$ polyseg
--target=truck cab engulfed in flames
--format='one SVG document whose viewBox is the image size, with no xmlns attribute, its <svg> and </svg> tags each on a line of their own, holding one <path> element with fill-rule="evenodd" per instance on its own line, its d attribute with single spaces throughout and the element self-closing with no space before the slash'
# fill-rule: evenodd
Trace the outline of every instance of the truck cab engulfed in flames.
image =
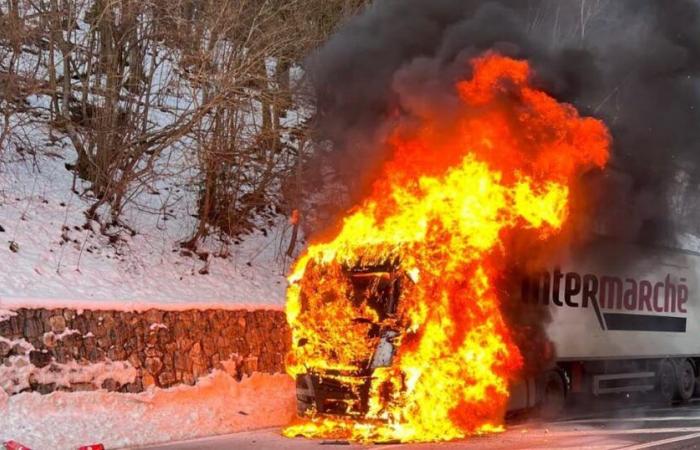
<svg viewBox="0 0 700 450">
<path fill-rule="evenodd" d="M 376 368 L 390 367 L 402 336 L 402 322 L 400 315 L 401 288 L 409 287 L 413 282 L 399 267 L 398 261 L 375 265 L 356 265 L 352 267 L 344 267 L 343 271 L 349 282 L 349 294 L 347 299 L 358 312 L 367 308 L 374 312 L 373 317 L 362 315 L 353 318 L 352 322 L 366 326 L 365 352 L 358 354 L 358 358 L 351 363 L 352 367 L 334 368 L 307 366 L 308 372 L 296 376 L 297 410 L 300 416 L 321 414 L 363 417 L 369 410 L 369 396 Z M 302 289 L 301 295 L 303 311 L 305 294 Z M 297 344 L 304 345 L 303 341 Z"/>
<path fill-rule="evenodd" d="M 348 337 L 342 344 L 354 346 L 352 353 L 354 359 L 330 368 L 326 362 L 344 359 L 331 349 L 326 348 L 324 352 L 331 352 L 331 358 L 318 359 L 311 357 L 305 362 L 305 371 L 296 375 L 297 414 L 302 417 L 337 416 L 360 419 L 385 417 L 381 407 L 372 409 L 371 400 L 373 393 L 380 399 L 379 404 L 387 408 L 393 400 L 400 397 L 395 390 L 406 390 L 405 374 L 401 373 L 399 386 L 392 382 L 383 370 L 398 370 L 394 365 L 395 356 L 403 340 L 411 333 L 401 299 L 410 294 L 417 281 L 416 276 L 402 269 L 399 259 L 378 264 L 357 264 L 351 267 L 341 266 L 342 278 L 348 282 L 343 289 L 338 288 L 335 296 L 326 292 L 324 296 L 327 302 L 347 303 L 355 314 L 350 320 L 354 329 L 361 327 L 364 331 L 361 336 L 333 328 L 333 333 Z M 533 407 L 540 403 L 545 393 L 544 380 L 526 379 L 512 385 L 508 410 L 517 410 Z M 312 282 L 301 285 L 301 314 L 310 307 L 308 300 L 312 295 L 318 297 L 318 284 L 326 284 L 327 265 L 311 263 L 304 274 Z M 330 336 L 316 336 L 319 340 L 315 345 L 322 347 L 330 342 Z M 307 337 L 301 337 L 296 344 L 300 347 L 310 346 Z M 342 327 L 340 317 L 334 317 L 336 327 Z"/>
</svg>

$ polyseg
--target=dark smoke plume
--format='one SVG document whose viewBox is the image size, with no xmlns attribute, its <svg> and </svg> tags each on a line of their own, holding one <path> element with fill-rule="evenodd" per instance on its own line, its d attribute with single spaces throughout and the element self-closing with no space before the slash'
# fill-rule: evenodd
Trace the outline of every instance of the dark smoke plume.
<svg viewBox="0 0 700 450">
<path fill-rule="evenodd" d="M 574 104 L 582 114 L 602 118 L 613 134 L 612 170 L 586 177 L 587 197 L 596 202 L 597 220 L 610 233 L 646 240 L 672 236 L 670 225 L 685 230 L 688 223 L 699 222 L 700 212 L 692 209 L 700 176 L 700 89 L 698 79 L 700 68 L 700 6 L 697 0 L 378 0 L 346 25 L 309 59 L 308 69 L 317 98 L 317 122 L 319 135 L 332 143 L 327 157 L 351 192 L 360 195 L 372 179 L 376 169 L 385 157 L 380 144 L 384 131 L 394 118 L 418 117 L 427 109 L 441 108 L 447 111 L 454 100 L 453 81 L 469 75 L 467 60 L 492 48 L 511 57 L 529 59 L 536 73 L 536 85 L 560 100 Z"/>
</svg>

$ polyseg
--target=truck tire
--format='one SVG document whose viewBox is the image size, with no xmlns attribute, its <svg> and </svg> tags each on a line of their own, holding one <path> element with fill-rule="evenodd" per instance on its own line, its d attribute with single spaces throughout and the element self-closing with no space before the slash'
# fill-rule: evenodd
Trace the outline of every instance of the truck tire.
<svg viewBox="0 0 700 450">
<path fill-rule="evenodd" d="M 657 368 L 656 379 L 656 393 L 659 400 L 663 403 L 669 404 L 680 397 L 679 394 L 679 384 L 677 380 L 677 371 L 670 359 L 663 359 L 659 364 Z"/>
<path fill-rule="evenodd" d="M 695 384 L 695 388 L 693 396 L 696 397 L 700 397 L 700 368 L 698 368 L 698 372 L 696 374 Z M 697 366 L 698 362 L 697 361 L 693 361 L 694 367 L 699 367 Z"/>
<path fill-rule="evenodd" d="M 676 361 L 676 376 L 678 387 L 677 391 L 678 399 L 683 402 L 687 402 L 693 396 L 695 389 L 696 378 L 694 366 L 692 364 L 688 359 L 681 359 Z"/>
<path fill-rule="evenodd" d="M 552 419 L 559 418 L 564 408 L 567 392 L 566 385 L 562 376 L 558 371 L 551 370 L 545 375 L 544 391 L 539 410 L 540 416 L 544 419 Z"/>
</svg>

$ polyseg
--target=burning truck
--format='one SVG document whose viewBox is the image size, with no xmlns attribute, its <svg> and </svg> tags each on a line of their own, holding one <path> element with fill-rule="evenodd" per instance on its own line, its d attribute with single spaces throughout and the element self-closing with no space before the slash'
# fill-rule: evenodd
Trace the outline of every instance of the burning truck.
<svg viewBox="0 0 700 450">
<path fill-rule="evenodd" d="M 529 63 L 489 52 L 473 60 L 471 78 L 458 82 L 454 88 L 463 106 L 446 115 L 442 110 L 405 124 L 399 122 L 387 140 L 391 155 L 366 198 L 347 214 L 334 238 L 311 245 L 296 263 L 289 279 L 286 313 L 292 332 L 292 348 L 287 357 L 287 369 L 297 382 L 298 413 L 305 419 L 285 429 L 285 435 L 370 440 L 428 441 L 453 439 L 501 430 L 506 411 L 542 405 L 554 413 L 570 393 L 587 392 L 594 394 L 652 392 L 667 400 L 687 400 L 694 394 L 700 347 L 693 299 L 700 260 L 695 253 L 659 248 L 646 248 L 600 239 L 568 255 L 538 255 L 538 249 L 556 247 L 556 238 L 572 230 L 577 219 L 569 200 L 581 173 L 605 167 L 611 139 L 604 124 L 530 86 Z M 549 317 L 540 335 L 528 328 L 528 317 Z M 520 280 L 504 287 L 503 279 Z"/>
<path fill-rule="evenodd" d="M 324 140 L 318 167 L 327 164 L 358 200 L 333 229 L 325 229 L 295 263 L 289 278 L 286 313 L 292 336 L 286 371 L 298 381 L 299 409 L 304 418 L 284 431 L 288 436 L 331 437 L 362 441 L 443 441 L 502 429 L 506 411 L 544 403 L 555 410 L 570 393 L 587 392 L 597 395 L 634 392 L 681 400 L 693 395 L 698 361 L 696 301 L 698 255 L 686 251 L 588 239 L 595 229 L 651 242 L 643 234 L 669 231 L 661 223 L 681 210 L 685 198 L 696 194 L 698 126 L 698 6 L 696 2 L 625 2 L 419 1 L 378 1 L 342 28 L 312 58 L 310 77 L 316 96 L 316 135 Z M 617 189 L 588 183 L 610 177 L 612 165 L 630 178 Z M 633 198 L 610 216 L 591 213 L 630 193 Z M 608 124 L 615 139 L 615 162 L 609 165 L 613 142 Z M 683 210 L 682 222 L 696 216 Z M 593 220 L 614 222 L 607 229 Z"/>
<path fill-rule="evenodd" d="M 641 247 L 601 237 L 573 255 L 557 261 L 553 270 L 542 270 L 520 277 L 520 289 L 508 295 L 528 309 L 545 308 L 551 318 L 546 330 L 557 359 L 546 369 L 510 381 L 507 411 L 541 407 L 550 415 L 559 412 L 569 394 L 648 393 L 663 401 L 687 401 L 700 391 L 697 383 L 700 345 L 694 337 L 700 333 L 692 291 L 697 289 L 700 254 L 684 250 L 656 247 Z M 407 373 L 401 373 L 395 381 L 387 377 L 405 335 L 410 334 L 406 308 L 401 305 L 419 280 L 401 268 L 400 260 L 392 260 L 379 265 L 360 264 L 335 268 L 347 282 L 343 294 L 358 314 L 350 320 L 362 331 L 347 334 L 347 346 L 360 345 L 353 349 L 351 364 L 341 368 L 312 363 L 296 376 L 298 415 L 309 417 L 344 417 L 352 420 L 370 417 L 392 419 L 378 413 L 375 397 L 386 409 L 407 387 Z M 314 282 L 302 285 L 300 294 L 302 311 L 310 306 L 306 300 L 314 294 L 308 291 L 328 277 L 329 266 L 313 264 L 305 273 Z M 546 349 L 538 348 L 544 352 L 534 356 L 547 359 Z M 433 395 L 442 395 L 437 388 Z"/>
<path fill-rule="evenodd" d="M 582 173 L 606 165 L 611 137 L 602 121 L 580 116 L 573 106 L 561 103 L 531 85 L 529 63 L 490 52 L 472 60 L 471 77 L 456 83 L 455 93 L 460 102 L 450 110 L 428 111 L 419 120 L 397 121 L 385 142 L 390 155 L 366 198 L 347 214 L 334 238 L 311 245 L 295 264 L 288 282 L 286 313 L 292 332 L 292 348 L 287 358 L 287 372 L 297 380 L 299 409 L 308 419 L 286 429 L 285 434 L 362 440 L 434 441 L 501 430 L 509 400 L 519 396 L 512 386 L 523 377 L 523 355 L 516 335 L 501 311 L 505 297 L 497 283 L 515 256 L 555 239 L 570 219 L 569 192 Z"/>
</svg>

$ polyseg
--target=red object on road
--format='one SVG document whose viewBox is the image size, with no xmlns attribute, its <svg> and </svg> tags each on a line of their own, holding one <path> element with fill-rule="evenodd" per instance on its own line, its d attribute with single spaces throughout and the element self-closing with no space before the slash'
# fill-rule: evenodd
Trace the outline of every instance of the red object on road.
<svg viewBox="0 0 700 450">
<path fill-rule="evenodd" d="M 82 446 L 77 449 L 79 450 L 105 450 L 103 445 L 101 444 L 91 444 L 93 445 Z"/>
<path fill-rule="evenodd" d="M 23 445 L 15 441 L 11 440 L 4 442 L 4 448 L 7 450 L 31 450 L 30 448 Z"/>
</svg>

